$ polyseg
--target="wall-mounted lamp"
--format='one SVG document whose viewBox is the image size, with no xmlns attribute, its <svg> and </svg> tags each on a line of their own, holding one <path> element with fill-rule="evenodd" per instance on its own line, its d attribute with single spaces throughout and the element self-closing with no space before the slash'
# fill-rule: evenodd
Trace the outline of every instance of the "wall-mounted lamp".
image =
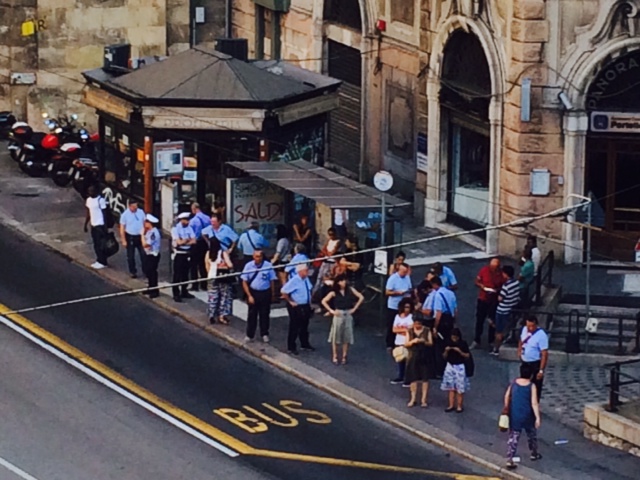
<svg viewBox="0 0 640 480">
<path fill-rule="evenodd" d="M 570 99 L 566 93 L 562 91 L 558 94 L 558 98 L 561 102 L 566 110 L 573 110 L 574 107 Z"/>
</svg>

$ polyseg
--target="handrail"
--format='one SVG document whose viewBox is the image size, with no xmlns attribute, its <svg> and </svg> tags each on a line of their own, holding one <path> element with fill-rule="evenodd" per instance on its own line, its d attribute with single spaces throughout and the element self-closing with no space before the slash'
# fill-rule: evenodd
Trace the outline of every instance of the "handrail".
<svg viewBox="0 0 640 480">
<path fill-rule="evenodd" d="M 603 366 L 610 369 L 610 382 L 607 386 L 609 389 L 609 401 L 606 410 L 612 412 L 616 412 L 622 403 L 620 399 L 620 387 L 636 384 L 640 384 L 640 379 L 634 377 L 621 371 L 621 367 L 633 364 L 640 363 L 640 359 L 637 359 L 620 362 L 615 362 Z M 621 381 L 621 377 L 627 378 L 628 380 Z"/>
<path fill-rule="evenodd" d="M 553 272 L 555 261 L 554 251 L 551 250 L 540 264 L 536 275 L 534 279 L 535 283 L 535 288 L 533 293 L 528 300 L 530 305 L 534 304 L 538 306 L 542 306 L 542 285 L 549 287 L 552 286 Z"/>
</svg>

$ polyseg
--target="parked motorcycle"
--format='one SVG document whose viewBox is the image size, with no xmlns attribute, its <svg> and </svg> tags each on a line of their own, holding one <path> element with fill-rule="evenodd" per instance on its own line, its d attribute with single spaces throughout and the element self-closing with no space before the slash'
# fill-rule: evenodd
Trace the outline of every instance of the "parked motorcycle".
<svg viewBox="0 0 640 480">
<path fill-rule="evenodd" d="M 21 170 L 30 176 L 40 176 L 46 173 L 49 164 L 56 153 L 60 144 L 59 138 L 55 134 L 40 132 L 34 132 L 29 141 L 23 144 L 18 163 Z"/>
<path fill-rule="evenodd" d="M 14 161 L 18 161 L 22 153 L 23 145 L 30 140 L 34 130 L 25 122 L 14 122 L 11 126 L 8 135 L 9 140 L 8 145 L 8 150 L 11 157 Z"/>
<path fill-rule="evenodd" d="M 74 172 L 72 182 L 73 187 L 85 200 L 88 195 L 88 188 L 93 185 L 97 185 L 99 182 L 99 171 L 98 162 L 91 158 L 82 157 L 74 161 Z"/>
<path fill-rule="evenodd" d="M 95 159 L 95 152 L 94 143 L 98 135 L 90 136 L 86 129 L 82 128 L 76 134 L 77 141 L 71 140 L 61 146 L 59 154 L 53 157 L 49 167 L 49 172 L 55 184 L 59 186 L 66 186 L 72 181 L 76 173 L 77 166 L 76 161 L 82 158 L 89 160 Z"/>
<path fill-rule="evenodd" d="M 16 123 L 16 118 L 11 112 L 7 111 L 0 111 L 0 139 L 8 139 L 10 131 L 11 131 L 12 125 Z"/>
</svg>

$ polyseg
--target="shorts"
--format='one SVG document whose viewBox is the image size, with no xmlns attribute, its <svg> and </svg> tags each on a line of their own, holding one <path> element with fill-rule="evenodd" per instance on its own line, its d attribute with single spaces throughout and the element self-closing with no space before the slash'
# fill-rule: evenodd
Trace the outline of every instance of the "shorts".
<svg viewBox="0 0 640 480">
<path fill-rule="evenodd" d="M 504 334 L 508 328 L 510 323 L 511 314 L 509 313 L 505 314 L 496 312 L 495 318 L 496 332 L 500 334 Z"/>
</svg>

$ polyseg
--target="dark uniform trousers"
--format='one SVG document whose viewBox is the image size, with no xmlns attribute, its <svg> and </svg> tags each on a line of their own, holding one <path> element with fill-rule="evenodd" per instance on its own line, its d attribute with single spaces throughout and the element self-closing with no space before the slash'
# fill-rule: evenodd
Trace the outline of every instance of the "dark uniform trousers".
<svg viewBox="0 0 640 480">
<path fill-rule="evenodd" d="M 261 291 L 250 289 L 251 296 L 254 298 L 254 304 L 248 306 L 248 314 L 247 321 L 246 336 L 253 339 L 255 335 L 259 318 L 260 334 L 262 336 L 269 335 L 270 319 L 270 312 L 272 296 L 272 292 L 270 288 Z"/>
<path fill-rule="evenodd" d="M 158 287 L 158 269 L 160 258 L 160 254 L 156 255 L 147 254 L 143 257 L 142 268 L 144 273 L 148 280 L 148 288 Z M 155 297 L 159 296 L 159 292 L 156 288 L 156 290 L 150 290 L 147 292 L 151 297 Z"/>
<path fill-rule="evenodd" d="M 288 304 L 287 308 L 289 315 L 289 320 L 288 341 L 287 343 L 289 352 L 297 350 L 296 342 L 299 337 L 300 343 L 302 348 L 310 348 L 309 337 L 309 322 L 311 317 L 312 311 L 310 304 L 298 304 L 295 308 Z"/>
<path fill-rule="evenodd" d="M 207 291 L 207 273 L 205 261 L 205 257 L 208 249 L 208 245 L 205 239 L 201 237 L 192 248 L 191 255 L 191 263 L 190 270 L 193 290 L 199 289 L 203 291 Z"/>
<path fill-rule="evenodd" d="M 190 252 L 177 250 L 174 254 L 173 265 L 173 283 L 179 283 L 188 282 L 189 278 L 190 260 Z M 172 286 L 173 298 L 181 297 L 181 292 L 183 296 L 188 293 L 187 284 L 185 283 L 180 286 Z"/>
<path fill-rule="evenodd" d="M 134 275 L 137 274 L 135 259 L 135 252 L 137 251 L 140 257 L 142 263 L 144 262 L 145 254 L 142 244 L 141 235 L 131 235 L 125 232 L 125 238 L 127 242 L 126 251 L 129 272 Z"/>
</svg>

